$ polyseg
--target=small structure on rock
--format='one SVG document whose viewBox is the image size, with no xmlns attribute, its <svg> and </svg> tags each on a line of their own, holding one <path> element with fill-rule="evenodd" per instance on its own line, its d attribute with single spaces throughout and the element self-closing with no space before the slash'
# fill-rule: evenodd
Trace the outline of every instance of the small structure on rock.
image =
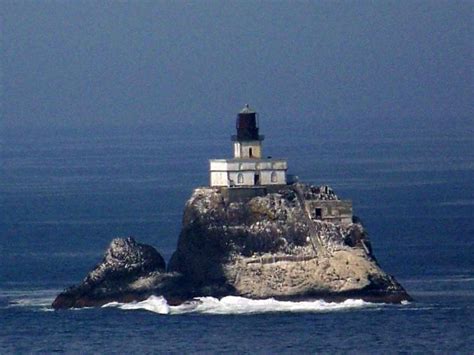
<svg viewBox="0 0 474 355">
<path fill-rule="evenodd" d="M 232 136 L 234 154 L 234 158 L 230 159 L 214 159 L 210 160 L 210 187 L 217 187 L 257 189 L 270 186 L 286 185 L 287 179 L 286 180 L 287 163 L 285 159 L 262 158 L 262 143 L 264 136 L 259 134 L 258 116 L 256 112 L 246 105 L 242 111 L 238 114 L 236 124 L 237 134 Z"/>
<path fill-rule="evenodd" d="M 237 201 L 244 201 L 257 196 L 263 196 L 271 192 L 276 192 L 284 186 L 293 183 L 291 175 L 287 175 L 288 165 L 286 159 L 262 158 L 262 143 L 265 137 L 259 134 L 258 113 L 246 105 L 237 116 L 236 125 L 237 134 L 232 136 L 234 157 L 230 159 L 210 159 L 210 187 L 217 187 L 228 202 Z M 352 202 L 348 200 L 339 200 L 332 190 L 327 185 L 312 189 L 310 196 L 305 196 L 305 208 L 311 219 L 343 224 L 352 224 Z"/>
<path fill-rule="evenodd" d="M 317 187 L 311 186 L 310 191 L 305 194 L 305 210 L 312 220 L 320 220 L 338 224 L 348 224 L 352 223 L 353 216 L 352 205 L 352 201 L 348 200 L 340 200 L 334 192 L 329 186 L 323 186 Z"/>
</svg>

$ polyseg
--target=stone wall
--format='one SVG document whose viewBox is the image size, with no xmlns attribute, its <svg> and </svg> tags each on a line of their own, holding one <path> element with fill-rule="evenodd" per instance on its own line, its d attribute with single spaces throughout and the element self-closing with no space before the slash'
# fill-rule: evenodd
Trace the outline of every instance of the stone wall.
<svg viewBox="0 0 474 355">
<path fill-rule="evenodd" d="M 236 202 L 241 202 L 248 201 L 254 197 L 261 196 L 265 196 L 267 193 L 267 189 L 264 187 L 244 188 L 240 188 L 221 188 L 220 190 L 225 202 L 227 203 Z"/>
</svg>

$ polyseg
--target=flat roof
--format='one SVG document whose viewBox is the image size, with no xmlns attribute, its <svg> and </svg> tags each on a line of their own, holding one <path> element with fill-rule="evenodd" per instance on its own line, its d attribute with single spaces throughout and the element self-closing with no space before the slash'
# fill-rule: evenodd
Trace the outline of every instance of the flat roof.
<svg viewBox="0 0 474 355">
<path fill-rule="evenodd" d="M 226 162 L 240 162 L 244 163 L 261 162 L 283 161 L 287 161 L 287 159 L 285 158 L 275 158 L 271 157 L 273 158 L 247 158 L 249 159 L 243 158 L 244 159 L 240 158 L 220 159 L 209 159 L 209 161 Z"/>
</svg>

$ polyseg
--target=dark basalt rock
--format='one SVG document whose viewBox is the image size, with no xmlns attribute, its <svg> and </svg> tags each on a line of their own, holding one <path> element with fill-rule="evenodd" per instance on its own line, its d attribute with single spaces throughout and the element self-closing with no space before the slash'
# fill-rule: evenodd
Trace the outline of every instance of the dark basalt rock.
<svg viewBox="0 0 474 355">
<path fill-rule="evenodd" d="M 335 301 L 356 298 L 377 302 L 400 302 L 411 299 L 400 284 L 380 268 L 373 254 L 369 238 L 360 221 L 356 217 L 353 224 L 341 225 L 310 219 L 304 207 L 305 199 L 338 200 L 337 196 L 328 186 L 323 189 L 298 183 L 293 185 L 282 187 L 280 191 L 243 201 L 229 202 L 218 189 L 208 188 L 195 189 L 184 210 L 182 227 L 177 247 L 165 272 L 165 261 L 153 247 L 135 242 L 132 238 L 113 240 L 102 261 L 79 285 L 67 289 L 57 297 L 53 304 L 53 308 L 64 308 L 102 305 L 112 301 L 126 302 L 143 300 L 152 295 L 163 295 L 170 304 L 176 304 L 197 296 L 215 296 L 237 295 L 252 298 L 272 298 L 286 300 L 303 300 L 319 298 Z"/>
<path fill-rule="evenodd" d="M 161 255 L 152 246 L 138 243 L 131 237 L 127 238 L 117 238 L 112 241 L 101 263 L 96 266 L 79 285 L 71 287 L 58 295 L 52 305 L 54 309 L 77 307 L 97 306 L 113 301 L 127 302 L 135 300 L 142 300 L 157 292 L 164 292 L 179 276 L 165 273 L 165 262 Z"/>
</svg>

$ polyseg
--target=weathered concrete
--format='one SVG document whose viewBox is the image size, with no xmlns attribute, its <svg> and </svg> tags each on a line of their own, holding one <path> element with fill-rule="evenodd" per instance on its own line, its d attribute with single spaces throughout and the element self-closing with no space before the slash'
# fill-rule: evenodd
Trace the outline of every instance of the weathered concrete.
<svg viewBox="0 0 474 355">
<path fill-rule="evenodd" d="M 352 205 L 352 201 L 348 200 L 306 200 L 305 203 L 305 207 L 307 211 L 310 215 L 312 219 L 326 221 L 334 223 L 351 224 L 353 216 Z"/>
<path fill-rule="evenodd" d="M 229 187 L 236 186 L 247 187 L 251 186 L 282 185 L 286 185 L 286 176 L 287 164 L 286 160 L 280 159 L 212 159 L 209 161 L 210 179 L 210 187 Z M 258 182 L 255 181 L 255 174 L 259 175 Z"/>
<path fill-rule="evenodd" d="M 287 164 L 286 160 L 282 159 L 262 158 L 262 142 L 264 137 L 259 134 L 259 129 L 257 121 L 257 113 L 249 108 L 248 105 L 238 114 L 236 124 L 237 134 L 232 137 L 234 155 L 233 159 L 213 159 L 209 161 L 210 181 L 210 187 L 250 187 L 274 185 L 285 185 L 287 182 L 286 176 Z"/>
</svg>

